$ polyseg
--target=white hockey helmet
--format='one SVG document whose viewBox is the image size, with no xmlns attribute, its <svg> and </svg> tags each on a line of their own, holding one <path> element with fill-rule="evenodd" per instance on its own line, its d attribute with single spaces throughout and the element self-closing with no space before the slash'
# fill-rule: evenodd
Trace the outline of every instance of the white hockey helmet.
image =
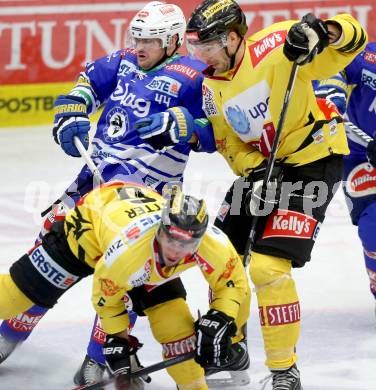
<svg viewBox="0 0 376 390">
<path fill-rule="evenodd" d="M 149 3 L 141 10 L 137 14 L 130 23 L 129 28 L 130 35 L 134 38 L 147 39 L 157 38 L 161 39 L 163 48 L 167 47 L 170 43 L 173 36 L 177 34 L 178 36 L 177 46 L 180 47 L 183 43 L 186 26 L 186 21 L 183 12 L 177 5 L 164 3 L 159 1 L 153 1 Z"/>
</svg>

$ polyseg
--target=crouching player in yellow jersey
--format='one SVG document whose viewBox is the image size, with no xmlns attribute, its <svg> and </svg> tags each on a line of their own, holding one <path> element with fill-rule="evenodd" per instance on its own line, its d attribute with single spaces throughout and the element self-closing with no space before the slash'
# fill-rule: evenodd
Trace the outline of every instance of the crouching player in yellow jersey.
<svg viewBox="0 0 376 390">
<path fill-rule="evenodd" d="M 272 370 L 273 389 L 301 390 L 300 375 L 295 363 L 297 359 L 295 348 L 299 337 L 300 319 L 299 301 L 291 271 L 291 267 L 302 267 L 310 260 L 311 252 L 328 206 L 341 180 L 343 155 L 349 153 L 342 119 L 334 107 L 321 100 L 317 100 L 311 86 L 311 80 L 327 78 L 346 67 L 365 46 L 368 35 L 351 15 L 342 14 L 324 21 L 311 14 L 305 15 L 301 21 L 286 21 L 275 24 L 244 39 L 247 29 L 246 18 L 239 5 L 234 0 L 206 0 L 195 9 L 187 24 L 187 47 L 191 54 L 208 64 L 203 85 L 203 109 L 213 128 L 217 149 L 224 157 L 236 175 L 241 176 L 228 192 L 215 222 L 229 237 L 240 254 L 244 253 L 253 218 L 257 210 L 257 200 L 264 200 L 263 216 L 258 219 L 250 265 L 250 274 L 256 290 L 268 367 Z M 173 107 L 169 110 L 180 111 L 180 121 L 175 121 L 169 111 L 152 115 L 137 125 L 140 136 L 146 140 L 158 137 L 170 145 L 176 142 L 169 134 L 172 130 L 183 138 L 192 119 L 185 108 Z M 260 187 L 277 129 L 293 61 L 299 65 L 276 155 L 276 165 L 270 180 L 276 189 L 274 198 L 266 202 L 263 192 L 258 194 L 253 190 Z M 157 117 L 164 114 L 165 129 L 159 130 Z"/>
<path fill-rule="evenodd" d="M 246 274 L 241 260 L 225 234 L 213 226 L 208 225 L 208 216 L 204 201 L 185 195 L 174 187 L 166 201 L 161 195 L 141 185 L 119 182 L 114 182 L 102 186 L 86 195 L 66 217 L 65 221 L 55 222 L 51 231 L 43 239 L 42 243 L 33 248 L 10 267 L 10 275 L 0 275 L 0 318 L 6 319 L 24 311 L 34 304 L 49 308 L 53 306 L 62 294 L 84 277 L 94 272 L 92 301 L 107 335 L 103 349 L 110 374 L 125 373 L 130 377 L 130 361 L 140 347 L 138 339 L 127 334 L 129 322 L 127 308 L 131 308 L 140 315 L 147 315 L 154 337 L 163 347 L 163 358 L 170 358 L 196 349 L 196 358 L 171 367 L 167 370 L 180 389 L 207 389 L 203 368 L 220 370 L 235 367 L 242 369 L 248 368 L 249 360 L 246 348 L 242 343 L 244 337 L 241 330 L 249 315 L 250 293 Z M 194 266 L 198 266 L 213 292 L 210 310 L 195 323 L 185 301 L 186 294 L 178 274 Z"/>
</svg>

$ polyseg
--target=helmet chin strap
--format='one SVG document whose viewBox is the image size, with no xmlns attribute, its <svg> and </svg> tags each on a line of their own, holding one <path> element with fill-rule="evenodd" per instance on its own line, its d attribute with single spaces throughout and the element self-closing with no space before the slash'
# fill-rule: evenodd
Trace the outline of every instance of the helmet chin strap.
<svg viewBox="0 0 376 390">
<path fill-rule="evenodd" d="M 243 42 L 243 38 L 241 38 L 234 53 L 231 56 L 228 51 L 228 48 L 227 45 L 224 49 L 227 56 L 230 60 L 229 68 L 226 70 L 228 71 L 234 68 L 236 55 L 240 47 Z"/>
<path fill-rule="evenodd" d="M 160 60 L 156 62 L 156 64 L 151 68 L 154 68 L 158 66 L 174 55 L 179 48 L 180 47 L 176 42 L 175 48 L 171 55 L 168 55 L 167 52 L 167 47 L 164 48 L 164 54 Z"/>
</svg>

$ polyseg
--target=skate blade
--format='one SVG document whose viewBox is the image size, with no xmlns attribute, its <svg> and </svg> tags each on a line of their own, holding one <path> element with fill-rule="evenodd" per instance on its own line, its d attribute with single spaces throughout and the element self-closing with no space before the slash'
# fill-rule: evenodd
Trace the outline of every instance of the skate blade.
<svg viewBox="0 0 376 390">
<path fill-rule="evenodd" d="M 213 389 L 231 387 L 240 387 L 244 386 L 249 385 L 251 381 L 249 376 L 247 370 L 241 371 L 225 371 L 214 374 L 206 378 L 206 382 L 209 388 L 209 389 Z"/>
</svg>

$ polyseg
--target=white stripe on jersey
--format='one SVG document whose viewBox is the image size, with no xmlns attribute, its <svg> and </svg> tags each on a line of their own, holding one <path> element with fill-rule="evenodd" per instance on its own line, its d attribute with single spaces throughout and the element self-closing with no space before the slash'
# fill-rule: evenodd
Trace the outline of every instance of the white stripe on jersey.
<svg viewBox="0 0 376 390">
<path fill-rule="evenodd" d="M 115 148 L 105 143 L 96 137 L 93 141 L 94 151 L 92 156 L 96 164 L 104 160 L 108 163 L 113 163 L 126 162 L 136 168 L 138 172 L 136 174 L 148 175 L 162 182 L 170 181 L 174 178 L 181 177 L 185 168 L 189 156 L 172 149 L 168 149 L 167 153 L 183 161 L 177 161 L 164 153 L 165 152 L 150 151 L 150 146 L 144 143 L 136 146 L 138 147 L 136 148 L 132 145 L 117 144 Z M 141 160 L 144 163 L 142 164 L 135 159 Z M 152 169 L 156 169 L 161 172 L 156 172 Z M 101 153 L 104 157 L 99 156 Z"/>
</svg>

